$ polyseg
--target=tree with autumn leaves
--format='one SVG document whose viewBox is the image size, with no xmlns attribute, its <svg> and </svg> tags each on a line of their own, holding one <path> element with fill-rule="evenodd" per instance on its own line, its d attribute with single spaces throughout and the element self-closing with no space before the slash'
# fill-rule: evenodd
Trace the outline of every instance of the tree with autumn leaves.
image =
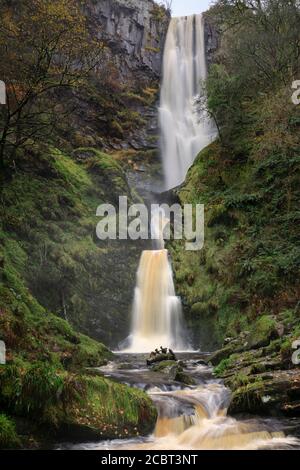
<svg viewBox="0 0 300 470">
<path fill-rule="evenodd" d="M 2 175 L 15 165 L 20 150 L 33 145 L 46 136 L 49 138 L 55 126 L 61 119 L 61 114 L 68 111 L 63 109 L 59 98 L 62 89 L 77 89 L 83 85 L 93 70 L 101 64 L 105 47 L 101 41 L 91 37 L 86 20 L 80 8 L 80 3 L 75 0 L 2 0 L 0 7 L 1 22 L 0 27 L 0 79 L 5 82 L 7 90 L 7 106 L 0 106 L 0 171 Z"/>
</svg>

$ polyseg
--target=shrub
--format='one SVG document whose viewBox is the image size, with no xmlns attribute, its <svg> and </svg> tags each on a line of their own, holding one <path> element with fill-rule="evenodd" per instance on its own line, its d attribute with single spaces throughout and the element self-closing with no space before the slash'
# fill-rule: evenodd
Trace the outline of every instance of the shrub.
<svg viewBox="0 0 300 470">
<path fill-rule="evenodd" d="M 19 447 L 20 443 L 20 441 L 17 435 L 14 422 L 4 414 L 0 414 L 0 448 L 5 449 Z"/>
</svg>

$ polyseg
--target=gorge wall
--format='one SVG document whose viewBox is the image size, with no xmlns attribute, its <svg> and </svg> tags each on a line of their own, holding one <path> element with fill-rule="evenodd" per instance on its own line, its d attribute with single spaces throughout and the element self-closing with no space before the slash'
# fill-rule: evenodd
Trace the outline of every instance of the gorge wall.
<svg viewBox="0 0 300 470">
<path fill-rule="evenodd" d="M 38 302 L 48 310 L 67 320 L 78 329 L 114 348 L 129 332 L 129 318 L 139 257 L 145 247 L 143 243 L 127 242 L 102 243 L 94 237 L 97 223 L 96 208 L 101 203 L 117 204 L 119 195 L 127 195 L 130 201 L 139 201 L 136 190 L 144 197 L 149 188 L 152 175 L 156 176 L 159 166 L 157 110 L 164 43 L 170 19 L 169 14 L 152 0 L 127 1 L 123 0 L 91 0 L 84 3 L 84 11 L 93 35 L 102 39 L 105 46 L 103 61 L 89 80 L 88 86 L 72 93 L 65 91 L 61 98 L 63 105 L 68 106 L 71 97 L 72 110 L 66 121 L 62 121 L 60 140 L 56 139 L 58 149 L 33 149 L 18 164 L 18 171 L 2 193 L 7 212 L 3 215 L 4 231 L 2 246 L 5 260 L 14 267 Z M 208 58 L 215 44 L 211 28 L 207 25 L 206 42 Z M 14 250 L 8 240 L 8 234 L 16 240 Z M 18 204 L 14 198 L 18 193 Z"/>
<path fill-rule="evenodd" d="M 112 0 L 91 0 L 84 3 L 83 10 L 86 16 L 88 24 L 93 36 L 101 40 L 104 46 L 103 58 L 97 69 L 89 90 L 80 91 L 80 95 L 76 94 L 75 98 L 79 104 L 78 109 L 86 108 L 85 116 L 79 111 L 74 117 L 72 124 L 74 130 L 72 138 L 75 144 L 88 143 L 93 143 L 106 149 L 113 150 L 131 149 L 138 150 L 156 150 L 158 138 L 158 125 L 156 107 L 158 101 L 162 59 L 165 39 L 170 19 L 170 15 L 167 11 L 152 0 Z"/>
<path fill-rule="evenodd" d="M 5 212 L 1 218 L 3 222 L 3 235 L 0 241 L 4 266 L 12 266 L 40 305 L 69 322 L 79 330 L 114 348 L 129 330 L 129 316 L 138 262 L 144 244 L 132 242 L 102 242 L 96 239 L 96 227 L 99 220 L 96 216 L 97 205 L 109 202 L 117 206 L 119 195 L 127 196 L 131 202 L 140 200 L 135 191 L 128 183 L 128 178 L 135 187 L 135 176 L 144 175 L 145 171 L 136 171 L 136 166 L 149 162 L 147 174 L 158 164 L 157 105 L 164 42 L 169 22 L 169 15 L 151 0 L 127 1 L 89 0 L 83 7 L 92 36 L 101 37 L 104 47 L 103 59 L 95 73 L 91 74 L 87 85 L 76 91 L 64 90 L 60 96 L 61 105 L 70 111 L 68 118 L 60 121 L 59 136 L 52 135 L 57 148 L 49 148 L 46 141 L 38 148 L 33 148 L 18 160 L 18 170 L 7 184 L 2 195 Z M 16 245 L 12 249 L 11 237 Z"/>
<path fill-rule="evenodd" d="M 97 35 L 107 43 L 115 60 L 119 67 L 120 73 L 124 81 L 131 80 L 137 82 L 141 80 L 159 79 L 161 72 L 162 53 L 169 20 L 169 15 L 152 0 L 97 0 L 93 1 L 85 2 L 85 9 L 89 22 Z"/>
</svg>

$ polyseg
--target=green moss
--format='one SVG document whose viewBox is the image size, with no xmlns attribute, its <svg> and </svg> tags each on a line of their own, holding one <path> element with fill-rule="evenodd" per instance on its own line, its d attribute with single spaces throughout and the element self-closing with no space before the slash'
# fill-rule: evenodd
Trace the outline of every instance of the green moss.
<svg viewBox="0 0 300 470">
<path fill-rule="evenodd" d="M 86 331 L 90 313 L 96 311 L 106 335 L 110 329 L 105 322 L 105 315 L 111 317 L 111 312 L 106 312 L 104 300 L 107 289 L 107 280 L 103 278 L 103 265 L 108 273 L 108 266 L 117 256 L 107 244 L 99 244 L 94 235 L 97 222 L 96 209 L 102 201 L 116 203 L 120 194 L 131 196 L 122 167 L 113 156 L 107 155 L 95 149 L 78 148 L 71 157 L 55 149 L 50 149 L 48 155 L 36 155 L 29 178 L 27 173 L 21 170 L 7 183 L 2 193 L 0 241 L 0 330 L 7 347 L 7 365 L 0 368 L 0 407 L 9 415 L 26 422 L 29 435 L 37 425 L 37 440 L 44 434 L 40 426 L 46 424 L 51 437 L 61 430 L 65 437 L 72 430 L 91 430 L 99 436 L 116 437 L 116 429 L 123 437 L 153 430 L 156 414 L 150 399 L 145 394 L 101 378 L 91 377 L 86 368 L 99 367 L 112 357 L 112 353 L 102 344 L 76 331 L 74 325 Z M 123 291 L 119 294 L 114 275 L 114 294 L 124 296 Z M 134 266 L 135 260 L 128 249 L 128 256 Z M 128 274 L 129 264 L 124 262 L 124 269 Z M 113 267 L 120 273 L 122 267 L 115 267 L 115 261 Z M 124 313 L 117 312 L 123 319 Z"/>
<path fill-rule="evenodd" d="M 256 102 L 255 107 L 257 120 L 242 129 L 237 129 L 234 141 L 227 148 L 221 141 L 216 141 L 200 152 L 178 192 L 181 203 L 205 204 L 205 241 L 203 250 L 197 253 L 187 253 L 182 242 L 174 241 L 169 247 L 173 257 L 177 291 L 186 301 L 190 327 L 195 331 L 201 331 L 200 316 L 205 325 L 206 339 L 199 332 L 196 338 L 201 347 L 210 349 L 221 344 L 226 337 L 236 336 L 242 331 L 249 331 L 251 325 L 266 312 L 276 316 L 279 311 L 292 310 L 297 303 L 294 274 L 299 272 L 299 256 L 296 244 L 295 215 L 297 208 L 297 183 L 295 178 L 298 157 L 295 153 L 296 134 L 290 127 L 281 149 L 282 153 L 279 157 L 276 142 L 269 142 L 268 153 L 261 146 L 266 134 L 259 141 L 258 146 L 253 145 L 252 137 L 263 121 L 267 133 L 266 103 L 262 110 Z M 259 322 L 256 327 L 260 336 L 267 336 L 272 325 L 264 325 Z M 284 322 L 289 328 L 295 317 L 295 312 L 285 316 Z M 274 104 L 272 99 L 275 116 L 279 108 Z M 253 331 L 253 341 L 259 340 Z M 280 120 L 273 125 L 280 127 Z M 289 109 L 293 115 L 297 110 Z"/>
<path fill-rule="evenodd" d="M 162 361 L 157 364 L 154 365 L 152 369 L 154 372 L 158 372 L 162 371 L 167 368 L 174 366 L 177 366 L 177 361 L 169 360 L 164 360 L 166 361 Z"/>
<path fill-rule="evenodd" d="M 79 335 L 79 343 L 74 354 L 72 358 L 72 364 L 78 366 L 82 365 L 92 367 L 98 367 L 106 363 L 108 359 L 112 359 L 113 355 L 105 346 L 96 341 L 95 341 L 88 337 L 83 335 Z"/>
<path fill-rule="evenodd" d="M 233 364 L 233 361 L 231 357 L 227 359 L 223 359 L 219 364 L 214 370 L 214 374 L 217 376 L 224 376 L 226 373 L 227 369 L 231 368 Z"/>
<path fill-rule="evenodd" d="M 153 19 L 160 22 L 165 19 L 167 18 L 167 13 L 164 7 L 164 6 L 155 4 L 150 12 Z"/>
<path fill-rule="evenodd" d="M 250 378 L 245 373 L 241 372 L 239 372 L 239 373 L 235 375 L 234 380 L 234 387 L 236 388 L 243 387 L 248 385 L 250 381 Z"/>
<path fill-rule="evenodd" d="M 5 449 L 16 448 L 20 446 L 20 440 L 16 432 L 16 430 L 14 422 L 4 414 L 0 414 L 0 447 L 1 449 Z"/>
<path fill-rule="evenodd" d="M 119 437 L 126 437 L 134 435 L 145 434 L 152 431 L 155 424 L 156 416 L 156 411 L 150 399 L 141 391 L 124 386 L 99 377 L 86 377 L 82 379 L 87 391 L 86 399 L 81 403 L 80 407 L 74 406 L 71 411 L 74 420 L 98 430 L 98 433 L 112 438 Z"/>
<path fill-rule="evenodd" d="M 92 183 L 91 179 L 83 166 L 78 165 L 70 156 L 66 155 L 60 151 L 54 148 L 53 153 L 55 157 L 54 162 L 54 167 L 58 171 L 60 178 L 63 178 L 68 183 L 72 185 L 77 189 L 81 190 L 91 185 Z"/>
<path fill-rule="evenodd" d="M 291 358 L 293 353 L 292 346 L 292 341 L 289 339 L 287 339 L 283 341 L 280 348 L 281 359 L 284 361 L 290 361 Z"/>
<path fill-rule="evenodd" d="M 250 331 L 250 335 L 248 339 L 249 345 L 250 347 L 254 347 L 267 346 L 274 335 L 276 330 L 276 324 L 275 319 L 267 315 L 264 315 L 258 319 L 252 326 Z"/>
<path fill-rule="evenodd" d="M 239 412 L 241 410 L 255 413 L 263 409 L 263 403 L 262 399 L 264 395 L 264 383 L 261 377 L 258 377 L 255 382 L 243 384 L 235 390 L 232 397 L 231 410 Z"/>
</svg>

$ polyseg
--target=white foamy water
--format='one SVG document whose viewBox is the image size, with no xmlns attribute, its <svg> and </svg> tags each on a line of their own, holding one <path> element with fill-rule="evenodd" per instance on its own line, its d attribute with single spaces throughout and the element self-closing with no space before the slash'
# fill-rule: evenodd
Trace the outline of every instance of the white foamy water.
<svg viewBox="0 0 300 470">
<path fill-rule="evenodd" d="M 159 115 L 161 134 L 161 147 L 166 189 L 174 188 L 183 182 L 189 169 L 198 153 L 216 138 L 215 128 L 208 116 L 199 116 L 196 109 L 195 100 L 201 92 L 201 85 L 207 74 L 204 29 L 204 22 L 201 14 L 186 17 L 173 18 L 170 24 L 165 45 L 163 65 L 163 77 Z"/>
<path fill-rule="evenodd" d="M 185 336 L 183 326 L 182 309 L 180 300 L 175 293 L 172 270 L 169 262 L 167 250 L 160 250 L 144 251 L 142 254 L 137 275 L 137 284 L 135 290 L 132 317 L 133 315 L 131 333 L 129 340 L 129 345 L 126 351 L 138 353 L 149 352 L 161 346 L 169 347 L 175 350 L 186 350 L 188 346 L 185 341 Z"/>
<path fill-rule="evenodd" d="M 227 416 L 227 408 L 230 402 L 230 392 L 221 384 L 213 382 L 189 389 L 170 391 L 164 391 L 157 386 L 147 391 L 156 405 L 159 415 L 153 435 L 146 438 L 110 441 L 79 445 L 80 449 L 133 450 L 236 450 L 283 449 L 287 450 L 300 448 L 300 439 L 285 434 L 276 420 L 254 418 L 240 421 L 231 417 Z"/>
</svg>

